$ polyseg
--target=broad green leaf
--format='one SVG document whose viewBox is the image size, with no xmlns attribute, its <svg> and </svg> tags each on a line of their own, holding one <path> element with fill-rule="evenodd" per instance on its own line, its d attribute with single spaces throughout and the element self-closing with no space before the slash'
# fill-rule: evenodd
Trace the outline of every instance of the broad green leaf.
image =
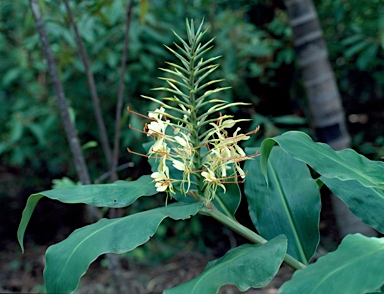
<svg viewBox="0 0 384 294">
<path fill-rule="evenodd" d="M 241 192 L 238 184 L 233 183 L 235 184 L 229 184 L 225 185 L 226 189 L 226 192 L 224 193 L 223 189 L 219 188 L 218 187 L 217 192 L 212 202 L 221 212 L 229 216 L 234 216 L 239 206 L 241 199 Z"/>
<path fill-rule="evenodd" d="M 268 179 L 269 185 L 267 185 L 260 168 L 260 156 L 246 162 L 244 169 L 249 172 L 245 184 L 245 194 L 248 200 L 250 216 L 260 235 L 267 239 L 271 239 L 280 234 L 286 235 L 288 240 L 288 253 L 303 263 L 307 264 L 315 252 L 319 241 L 319 219 L 321 206 L 319 189 L 317 183 L 311 176 L 308 168 L 304 163 L 293 158 L 288 155 L 278 147 L 274 147 L 271 153 L 268 163 Z M 247 148 L 246 152 L 252 154 L 256 152 L 258 148 Z"/>
<path fill-rule="evenodd" d="M 33 194 L 28 198 L 26 206 L 22 214 L 22 218 L 20 222 L 17 234 L 19 243 L 23 252 L 24 251 L 23 240 L 25 231 L 36 205 L 41 198 L 45 197 L 65 203 L 73 204 L 76 203 L 82 203 L 98 207 L 104 207 L 119 208 L 128 206 L 142 196 L 151 196 L 156 194 L 157 192 L 150 176 L 143 176 L 135 181 L 128 182 L 122 181 L 118 181 L 112 184 L 103 184 L 91 185 L 75 186 L 45 191 L 37 194 Z"/>
<path fill-rule="evenodd" d="M 160 223 L 167 217 L 177 220 L 189 218 L 197 213 L 201 203 L 188 204 L 182 203 L 175 203 L 167 206 L 146 211 L 121 218 L 113 219 L 102 219 L 93 224 L 74 231 L 68 238 L 61 242 L 48 248 L 46 255 L 46 266 L 44 272 L 44 278 L 47 293 L 72 293 L 78 286 L 80 278 L 84 275 L 89 266 L 96 258 L 105 253 L 121 253 L 130 251 L 147 242 L 155 233 Z"/>
<path fill-rule="evenodd" d="M 383 208 L 383 204 L 377 205 L 372 204 L 382 203 L 384 198 L 384 162 L 372 161 L 350 149 L 338 151 L 334 151 L 326 144 L 313 142 L 309 136 L 301 132 L 292 131 L 274 138 L 264 140 L 261 147 L 261 168 L 265 176 L 267 176 L 267 164 L 269 155 L 274 144 L 278 143 L 281 148 L 288 154 L 294 158 L 304 162 L 313 168 L 316 172 L 320 174 L 324 183 L 329 179 L 329 183 L 334 187 L 338 185 L 344 186 L 346 181 L 354 181 L 358 182 L 361 196 L 359 200 L 356 193 L 352 193 L 346 189 L 339 189 L 335 195 L 342 199 L 347 204 L 359 201 L 359 206 L 354 205 L 351 209 L 356 215 L 365 222 L 368 218 L 362 218 L 363 211 L 369 211 L 373 215 L 378 215 L 382 214 Z M 371 221 L 366 223 L 372 226 L 384 233 L 384 222 L 382 217 L 374 219 L 370 218 Z M 368 195 L 371 197 L 363 197 L 363 195 Z M 353 199 L 348 200 L 349 196 Z"/>
<path fill-rule="evenodd" d="M 382 189 L 364 186 L 356 180 L 342 181 L 337 179 L 321 177 L 320 179 L 332 192 L 335 195 L 343 201 L 355 215 L 368 225 L 371 226 L 380 232 L 384 234 L 384 194 Z"/>
<path fill-rule="evenodd" d="M 251 287 L 256 288 L 262 287 L 269 283 L 276 274 L 284 258 L 287 246 L 287 241 L 285 236 L 281 235 L 262 245 L 254 245 L 246 244 L 230 250 L 221 258 L 209 263 L 203 272 L 196 278 L 184 284 L 178 286 L 174 288 L 165 290 L 163 294 L 203 294 L 208 294 L 217 293 L 220 287 L 229 284 L 233 284 L 241 291 L 245 291 Z"/>
<path fill-rule="evenodd" d="M 384 260 L 384 238 L 370 238 L 357 234 L 345 237 L 336 251 L 330 253 L 318 259 L 315 263 L 310 265 L 307 268 L 296 271 L 291 280 L 285 283 L 280 289 L 279 294 L 293 293 L 291 294 L 304 293 L 308 294 L 339 293 L 358 294 L 376 290 L 384 283 L 384 272 L 383 268 Z"/>
<path fill-rule="evenodd" d="M 384 162 L 372 161 L 359 154 L 351 149 L 347 149 L 339 151 L 334 151 L 328 144 L 314 142 L 307 134 L 297 131 L 290 131 L 273 138 L 265 139 L 261 146 L 261 169 L 266 176 L 266 166 L 271 149 L 276 142 L 288 154 L 296 159 L 304 162 L 310 166 L 321 175 L 328 178 L 337 178 L 341 180 L 356 180 L 366 187 L 384 188 Z"/>
</svg>

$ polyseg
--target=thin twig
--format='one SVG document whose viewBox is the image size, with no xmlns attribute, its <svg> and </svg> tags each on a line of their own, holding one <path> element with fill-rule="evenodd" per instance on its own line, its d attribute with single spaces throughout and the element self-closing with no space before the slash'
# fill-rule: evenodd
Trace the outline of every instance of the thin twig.
<svg viewBox="0 0 384 294">
<path fill-rule="evenodd" d="M 56 66 L 49 42 L 48 41 L 47 34 L 42 19 L 40 8 L 36 0 L 30 0 L 30 4 L 42 46 L 43 52 L 47 62 L 50 75 L 51 76 L 56 96 L 66 135 L 72 152 L 77 173 L 80 180 L 83 184 L 90 184 L 90 179 L 88 171 L 82 152 L 75 128 L 71 121 L 65 96 L 62 85 L 59 79 Z"/>
<path fill-rule="evenodd" d="M 78 28 L 74 20 L 72 10 L 67 0 L 63 0 L 66 7 L 70 22 L 73 28 L 75 33 L 75 37 L 79 52 L 79 56 L 83 63 L 85 68 L 88 82 L 93 103 L 95 115 L 99 131 L 102 148 L 107 161 L 108 167 L 111 167 L 112 162 L 112 158 L 111 151 L 103 117 L 101 112 L 100 103 L 93 74 L 91 70 L 89 58 L 83 42 L 80 35 Z"/>
<path fill-rule="evenodd" d="M 129 44 L 130 38 L 129 40 L 129 35 L 131 19 L 133 3 L 133 0 L 130 0 L 129 5 L 128 3 L 127 9 L 126 28 L 124 38 L 124 46 L 122 54 L 121 63 L 121 71 L 119 83 L 118 96 L 117 104 L 116 108 L 115 131 L 114 141 L 113 154 L 111 168 L 111 181 L 117 180 L 116 169 L 118 164 L 119 148 L 119 144 L 121 117 L 123 102 L 124 85 L 126 66 L 127 55 Z"/>
<path fill-rule="evenodd" d="M 110 177 L 111 175 L 111 171 L 108 171 L 99 176 L 94 182 L 95 184 L 99 184 L 100 183 L 104 180 Z M 132 162 L 128 162 L 121 165 L 116 168 L 116 172 L 129 168 L 133 167 L 134 165 L 134 163 Z"/>
<path fill-rule="evenodd" d="M 60 112 L 66 135 L 72 154 L 78 177 L 82 183 L 86 185 L 91 183 L 88 170 L 82 152 L 79 139 L 78 139 L 76 130 L 70 118 L 68 107 L 62 85 L 58 76 L 57 69 L 44 25 L 41 14 L 40 8 L 36 0 L 29 0 L 33 15 L 41 43 L 43 52 L 47 62 L 50 75 L 51 76 Z M 100 212 L 95 207 L 87 206 L 87 217 L 89 221 L 100 219 Z"/>
</svg>

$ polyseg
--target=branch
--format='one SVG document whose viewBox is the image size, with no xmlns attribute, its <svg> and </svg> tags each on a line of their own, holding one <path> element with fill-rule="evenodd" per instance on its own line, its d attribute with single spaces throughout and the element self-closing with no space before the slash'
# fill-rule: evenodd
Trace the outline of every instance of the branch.
<svg viewBox="0 0 384 294">
<path fill-rule="evenodd" d="M 118 96 L 117 104 L 116 108 L 115 131 L 114 142 L 112 163 L 110 171 L 111 171 L 111 181 L 117 180 L 116 171 L 117 166 L 118 162 L 119 150 L 119 144 L 121 117 L 122 107 L 123 103 L 124 81 L 126 66 L 127 53 L 129 45 L 129 34 L 133 4 L 133 0 L 130 0 L 129 5 L 128 3 L 127 9 L 126 28 L 124 38 L 124 46 L 122 54 L 121 63 L 121 71 L 119 83 Z"/>
<path fill-rule="evenodd" d="M 48 41 L 47 34 L 42 19 L 40 8 L 36 0 L 29 0 L 30 4 L 37 29 L 42 46 L 43 52 L 47 62 L 50 76 L 51 76 L 59 108 L 67 139 L 69 143 L 78 177 L 83 184 L 90 184 L 90 179 L 88 171 L 82 152 L 75 128 L 71 121 L 65 96 L 62 85 L 59 79 L 56 66 L 49 42 Z"/>
<path fill-rule="evenodd" d="M 98 177 L 94 182 L 94 184 L 99 184 L 104 180 L 110 177 L 111 177 L 111 171 L 107 171 Z M 134 166 L 134 163 L 132 162 L 128 162 L 116 167 L 116 172 L 118 172 L 125 169 L 130 168 Z"/>
<path fill-rule="evenodd" d="M 95 114 L 96 119 L 99 131 L 102 148 L 107 161 L 108 166 L 110 167 L 112 163 L 112 157 L 107 134 L 104 121 L 102 115 L 100 107 L 100 102 L 96 88 L 94 77 L 92 72 L 90 66 L 89 58 L 82 40 L 77 26 L 74 20 L 73 14 L 69 4 L 67 0 L 63 0 L 66 7 L 70 22 L 74 30 L 76 42 L 79 50 L 80 59 L 81 59 L 84 65 L 86 72 L 89 87 L 93 103 Z"/>
<path fill-rule="evenodd" d="M 204 214 L 212 217 L 224 225 L 255 244 L 264 244 L 268 242 L 262 237 L 233 219 L 220 212 L 211 202 L 209 208 L 205 207 L 201 208 L 200 212 Z M 284 261 L 287 265 L 296 270 L 302 269 L 306 267 L 305 265 L 288 254 L 285 254 Z"/>
</svg>

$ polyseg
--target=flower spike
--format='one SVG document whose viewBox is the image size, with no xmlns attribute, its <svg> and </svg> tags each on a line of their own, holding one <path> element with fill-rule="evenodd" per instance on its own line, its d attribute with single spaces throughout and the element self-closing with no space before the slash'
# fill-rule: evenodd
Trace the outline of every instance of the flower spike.
<svg viewBox="0 0 384 294">
<path fill-rule="evenodd" d="M 159 78 L 166 82 L 166 86 L 153 89 L 153 90 L 171 93 L 173 97 L 156 98 L 145 96 L 141 96 L 158 104 L 160 108 L 148 112 L 148 116 L 135 113 L 128 107 L 128 111 L 148 119 L 143 132 L 154 140 L 146 156 L 155 159 L 156 165 L 151 176 L 158 192 L 165 192 L 171 196 L 178 194 L 189 195 L 196 199 L 203 198 L 209 202 L 215 197 L 218 187 L 226 193 L 226 185 L 244 182 L 247 174 L 240 165 L 243 161 L 253 158 L 259 154 L 247 155 L 239 145 L 243 141 L 247 140 L 258 131 L 258 128 L 250 132 L 242 133 L 240 128 L 235 125 L 247 119 L 236 119 L 231 115 L 222 115 L 221 112 L 233 106 L 249 105 L 241 102 L 229 103 L 217 96 L 231 87 L 216 87 L 223 79 L 209 79 L 219 65 L 213 63 L 220 56 L 204 59 L 204 55 L 212 48 L 213 38 L 206 42 L 202 42 L 204 36 L 207 32 L 202 21 L 195 32 L 194 20 L 186 20 L 187 37 L 185 40 L 173 31 L 180 44 L 175 43 L 174 49 L 164 46 L 179 60 L 179 64 L 167 62 L 168 68 L 161 69 L 169 76 Z M 129 153 L 135 153 L 128 148 Z"/>
</svg>

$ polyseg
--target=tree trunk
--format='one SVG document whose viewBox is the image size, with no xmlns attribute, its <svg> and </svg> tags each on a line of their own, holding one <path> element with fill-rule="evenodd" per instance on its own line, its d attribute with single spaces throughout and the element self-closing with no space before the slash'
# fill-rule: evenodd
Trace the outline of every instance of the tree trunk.
<svg viewBox="0 0 384 294">
<path fill-rule="evenodd" d="M 315 131 L 319 141 L 329 144 L 333 149 L 338 150 L 350 147 L 350 137 L 346 127 L 345 116 L 340 96 L 332 68 L 328 59 L 328 54 L 322 31 L 315 8 L 311 0 L 284 0 L 290 22 L 293 32 L 294 41 L 298 58 L 302 73 L 304 85 L 307 95 L 309 103 L 312 127 Z M 375 234 L 374 230 L 357 219 L 350 211 L 343 202 L 332 195 L 332 201 L 337 224 L 341 237 L 351 233 L 359 232 L 370 236 Z"/>
</svg>

